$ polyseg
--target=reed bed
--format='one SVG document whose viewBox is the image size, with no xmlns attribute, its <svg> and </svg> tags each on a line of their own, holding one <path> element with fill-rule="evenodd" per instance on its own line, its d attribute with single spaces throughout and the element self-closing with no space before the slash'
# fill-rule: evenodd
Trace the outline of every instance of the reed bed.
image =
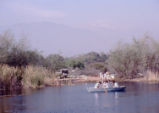
<svg viewBox="0 0 159 113">
<path fill-rule="evenodd" d="M 34 88 L 41 87 L 45 85 L 50 85 L 52 84 L 54 79 L 55 79 L 54 73 L 53 73 L 47 69 L 43 67 L 29 66 L 27 67 L 26 68 L 24 73 L 23 86 L 26 88 Z"/>
<path fill-rule="evenodd" d="M 24 68 L 13 67 L 6 65 L 0 65 L 0 88 L 3 89 L 7 89 L 24 88 L 37 88 L 42 87 L 46 85 L 50 85 L 53 84 L 55 78 L 55 74 L 50 71 L 47 69 L 43 67 L 35 66 L 28 66 Z"/>
<path fill-rule="evenodd" d="M 144 80 L 148 82 L 159 82 L 159 73 L 157 72 L 147 71 L 144 77 Z"/>
</svg>

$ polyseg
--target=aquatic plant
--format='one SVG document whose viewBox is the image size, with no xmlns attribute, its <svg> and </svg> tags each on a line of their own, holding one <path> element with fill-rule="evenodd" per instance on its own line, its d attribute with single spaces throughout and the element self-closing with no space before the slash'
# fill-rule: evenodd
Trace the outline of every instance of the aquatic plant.
<svg viewBox="0 0 159 113">
<path fill-rule="evenodd" d="M 0 65 L 0 88 L 3 89 L 11 90 L 15 89 L 30 88 L 36 88 L 41 87 L 45 85 L 49 85 L 54 83 L 55 76 L 52 72 L 47 69 L 43 67 L 33 66 L 28 66 L 24 68 L 20 67 L 22 68 L 17 67 L 13 67 L 6 65 Z"/>
<path fill-rule="evenodd" d="M 46 85 L 53 83 L 53 81 L 55 77 L 54 73 L 53 73 L 47 69 L 43 67 L 31 66 L 27 66 L 24 73 L 23 78 L 23 84 L 25 88 L 30 88 L 28 87 L 33 88 L 34 88 Z"/>
<path fill-rule="evenodd" d="M 159 82 L 159 73 L 157 72 L 147 71 L 145 74 L 144 79 L 145 81 L 152 82 Z"/>
</svg>

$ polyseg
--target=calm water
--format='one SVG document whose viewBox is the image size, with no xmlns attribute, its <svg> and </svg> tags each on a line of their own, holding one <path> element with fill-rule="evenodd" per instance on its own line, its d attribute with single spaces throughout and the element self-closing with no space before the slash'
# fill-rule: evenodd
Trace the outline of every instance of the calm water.
<svg viewBox="0 0 159 113">
<path fill-rule="evenodd" d="M 126 92 L 110 93 L 88 93 L 86 89 L 86 84 L 81 84 L 70 86 L 56 87 L 52 87 L 46 88 L 36 91 L 31 92 L 29 95 L 20 96 L 6 97 L 0 97 L 0 113 L 159 113 L 159 85 L 155 84 L 151 84 L 131 83 L 122 83 L 127 86 L 127 88 Z M 87 84 L 88 86 L 92 86 L 94 84 Z"/>
</svg>

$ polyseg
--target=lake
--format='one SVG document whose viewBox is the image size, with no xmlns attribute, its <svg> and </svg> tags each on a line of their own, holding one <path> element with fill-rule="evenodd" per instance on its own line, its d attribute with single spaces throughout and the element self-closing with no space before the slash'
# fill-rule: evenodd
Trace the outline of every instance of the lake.
<svg viewBox="0 0 159 113">
<path fill-rule="evenodd" d="M 86 87 L 92 86 L 95 84 L 91 83 L 85 84 L 84 82 L 83 84 L 78 84 L 69 86 L 55 87 L 49 87 L 42 89 L 30 92 L 30 93 L 26 95 L 16 96 L 9 96 L 11 97 L 1 96 L 0 99 L 0 113 L 159 113 L 159 84 L 155 84 L 133 83 L 121 83 L 122 85 L 126 85 L 127 87 L 126 91 L 124 92 L 108 93 L 88 93 L 86 89 Z"/>
</svg>

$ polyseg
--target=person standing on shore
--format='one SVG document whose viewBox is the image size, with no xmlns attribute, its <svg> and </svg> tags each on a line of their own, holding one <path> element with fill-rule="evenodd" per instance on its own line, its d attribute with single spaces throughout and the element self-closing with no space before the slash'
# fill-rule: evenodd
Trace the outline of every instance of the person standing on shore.
<svg viewBox="0 0 159 113">
<path fill-rule="evenodd" d="M 109 75 L 110 77 L 109 72 L 105 72 L 107 73 L 104 73 L 103 77 L 104 75 L 104 81 L 109 81 L 109 77 L 110 79 Z"/>
</svg>

